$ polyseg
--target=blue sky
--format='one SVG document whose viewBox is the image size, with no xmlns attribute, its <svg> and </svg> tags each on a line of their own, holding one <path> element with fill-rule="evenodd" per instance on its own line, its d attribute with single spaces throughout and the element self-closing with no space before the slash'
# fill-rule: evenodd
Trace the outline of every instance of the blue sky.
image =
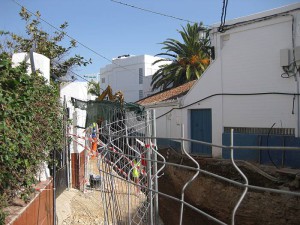
<svg viewBox="0 0 300 225">
<path fill-rule="evenodd" d="M 177 30 L 181 30 L 181 26 L 185 26 L 187 22 L 171 18 L 150 13 L 117 3 L 109 0 L 1 0 L 0 17 L 0 30 L 8 30 L 20 34 L 24 33 L 24 27 L 25 23 L 20 18 L 18 14 L 20 7 L 14 1 L 18 2 L 29 10 L 34 12 L 38 10 L 41 14 L 43 19 L 57 27 L 65 21 L 69 22 L 68 34 L 97 53 L 97 54 L 79 45 L 74 53 L 79 54 L 87 58 L 92 58 L 93 64 L 73 70 L 80 75 L 99 72 L 100 68 L 110 63 L 110 60 L 115 57 L 126 54 L 137 55 L 147 54 L 152 55 L 162 52 L 160 43 L 164 41 L 168 38 L 174 38 L 180 40 Z M 221 15 L 223 0 L 123 0 L 116 0 L 116 1 L 168 15 L 196 22 L 202 21 L 205 25 L 209 25 L 219 22 Z M 286 5 L 299 2 L 299 0 L 229 0 L 228 4 L 226 20 L 249 15 Z M 45 30 L 50 33 L 54 32 L 54 29 L 44 23 L 42 25 Z"/>
</svg>

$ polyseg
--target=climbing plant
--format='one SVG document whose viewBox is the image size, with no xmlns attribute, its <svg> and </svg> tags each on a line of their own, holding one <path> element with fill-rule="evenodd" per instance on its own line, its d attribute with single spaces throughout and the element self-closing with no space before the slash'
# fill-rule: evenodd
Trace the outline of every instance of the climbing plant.
<svg viewBox="0 0 300 225">
<path fill-rule="evenodd" d="M 24 62 L 17 67 L 13 68 L 9 55 L 1 52 L 0 57 L 0 201 L 0 225 L 4 218 L 3 207 L 15 197 L 21 197 L 25 202 L 32 191 L 33 184 L 37 182 L 36 175 L 42 162 L 48 161 L 50 152 L 55 148 L 59 148 L 62 144 L 62 109 L 58 99 L 59 95 L 58 89 L 46 83 L 45 79 L 37 72 L 29 75 L 26 72 L 27 66 Z"/>
</svg>

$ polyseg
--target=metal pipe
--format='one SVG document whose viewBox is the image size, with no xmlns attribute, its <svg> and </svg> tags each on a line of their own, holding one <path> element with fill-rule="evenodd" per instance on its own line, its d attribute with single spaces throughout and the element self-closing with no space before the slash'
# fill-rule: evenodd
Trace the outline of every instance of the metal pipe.
<svg viewBox="0 0 300 225">
<path fill-rule="evenodd" d="M 154 188 L 157 192 L 158 190 L 158 185 L 157 162 L 157 153 L 154 151 L 152 151 L 153 155 L 153 159 L 154 161 L 153 165 L 154 183 Z M 155 224 L 159 225 L 159 209 L 158 194 L 155 194 L 154 201 L 154 206 L 155 220 Z M 152 113 L 152 136 L 156 137 L 156 120 L 155 111 L 153 108 Z M 156 139 L 154 139 L 153 142 L 154 146 L 157 146 Z"/>
<path fill-rule="evenodd" d="M 208 146 L 216 147 L 218 148 L 231 149 L 250 150 L 248 149 L 255 150 L 283 150 L 282 146 L 268 146 L 270 147 L 264 146 L 234 146 L 218 145 L 202 141 L 195 140 L 191 139 L 184 138 L 168 137 L 160 137 L 144 136 L 144 138 L 151 139 L 168 139 L 173 140 L 186 141 L 201 144 Z M 300 147 L 286 147 L 283 149 L 287 150 L 300 150 Z M 127 136 L 121 135 L 112 135 L 112 137 L 125 137 Z M 129 137 L 133 138 L 137 138 L 140 136 L 129 136 Z"/>
<path fill-rule="evenodd" d="M 183 151 L 188 157 L 189 158 L 195 163 L 198 170 L 197 171 L 191 179 L 187 182 L 186 183 L 182 189 L 181 194 L 181 202 L 180 219 L 180 223 L 178 224 L 182 225 L 183 215 L 183 210 L 184 194 L 185 190 L 190 183 L 198 176 L 200 167 L 199 163 L 191 156 L 190 155 L 185 149 L 184 145 L 183 143 L 182 149 Z M 184 124 L 182 124 L 182 132 L 184 128 Z M 184 139 L 184 132 L 182 134 Z"/>
<path fill-rule="evenodd" d="M 235 207 L 234 208 L 232 215 L 232 219 L 231 224 L 234 225 L 235 223 L 235 215 L 237 210 L 244 198 L 248 190 L 248 186 L 247 188 L 246 186 L 242 194 Z M 234 159 L 233 148 L 231 150 L 231 160 L 233 165 L 237 171 L 238 171 L 245 181 L 245 184 L 248 185 L 248 180 L 247 178 L 244 174 L 235 163 Z M 235 145 L 233 143 L 233 129 L 231 129 L 231 146 Z"/>
<path fill-rule="evenodd" d="M 153 184 L 152 183 L 152 174 L 151 169 L 152 171 L 152 166 L 151 153 L 152 155 L 151 149 L 150 147 L 147 148 L 151 143 L 149 138 L 148 138 L 144 141 L 146 141 L 146 146 L 147 150 L 146 154 L 147 162 L 147 168 L 148 174 L 147 172 L 148 188 L 151 189 L 152 189 Z M 149 225 L 153 225 L 153 206 L 152 195 L 152 191 L 150 191 L 148 195 L 148 201 L 150 205 L 149 209 L 149 213 L 148 217 L 149 221 Z M 146 122 L 145 126 L 146 130 L 145 131 L 147 136 L 150 136 L 150 130 L 149 132 L 150 125 L 149 127 L 150 122 L 149 117 L 149 113 L 150 112 L 146 111 Z"/>
</svg>

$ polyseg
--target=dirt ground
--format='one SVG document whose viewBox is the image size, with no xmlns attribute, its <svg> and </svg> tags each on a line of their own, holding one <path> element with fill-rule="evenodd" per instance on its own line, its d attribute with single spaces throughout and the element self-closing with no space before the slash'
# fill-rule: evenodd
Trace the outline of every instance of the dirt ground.
<svg viewBox="0 0 300 225">
<path fill-rule="evenodd" d="M 104 224 L 103 211 L 103 207 L 100 201 L 101 200 L 100 193 L 96 191 L 89 191 L 85 193 L 75 189 L 71 189 L 69 190 L 65 190 L 57 199 L 56 206 L 57 217 L 58 221 L 57 225 L 78 225 L 87 224 L 91 225 L 96 224 L 94 225 Z"/>
<path fill-rule="evenodd" d="M 235 224 L 248 225 L 264 224 L 265 225 L 300 225 L 300 198 L 296 196 L 259 191 L 249 189 L 245 198 L 237 211 L 235 218 Z M 185 195 L 185 200 L 192 205 L 210 215 L 230 225 L 232 212 L 243 190 L 236 186 L 201 173 L 190 185 L 186 190 Z M 247 163 L 240 161 L 238 164 L 241 170 L 245 173 L 249 180 L 249 184 L 259 186 L 270 188 L 295 191 L 300 191 L 299 184 L 294 176 L 279 174 L 275 167 L 263 167 L 259 165 L 251 166 Z M 180 198 L 183 185 L 192 177 L 194 173 L 185 169 L 172 166 L 167 166 L 164 171 L 164 175 L 159 179 L 159 191 L 175 197 Z M 243 182 L 242 178 L 233 167 L 231 161 L 197 157 L 196 159 L 199 163 L 202 169 L 238 181 Z M 159 212 L 161 217 L 166 225 L 178 224 L 180 212 L 180 204 L 163 196 L 159 196 Z M 183 225 L 213 225 L 218 224 L 197 212 L 185 206 L 183 220 Z M 160 151 L 166 158 L 167 162 L 191 166 L 195 167 L 191 161 L 186 157 L 179 154 L 172 150 L 165 149 Z M 270 175 L 266 177 L 266 173 Z"/>
<path fill-rule="evenodd" d="M 104 224 L 104 213 L 109 203 L 102 201 L 104 194 L 107 199 L 111 196 L 111 190 L 108 189 L 110 188 L 103 183 L 102 182 L 103 188 L 98 189 L 90 188 L 86 188 L 84 192 L 74 189 L 65 190 L 57 199 L 56 205 L 57 221 L 57 225 L 99 225 Z M 127 215 L 128 195 L 128 184 L 126 181 L 119 179 L 115 179 L 114 195 L 118 202 L 121 209 L 119 212 L 119 217 L 123 218 L 123 222 L 128 219 Z M 138 194 L 134 192 L 130 195 L 131 197 L 131 203 L 130 208 L 133 213 L 133 215 L 146 199 L 146 196 L 142 193 Z M 96 159 L 90 161 L 88 167 L 88 172 L 99 176 Z M 136 189 L 133 185 L 129 185 L 132 191 Z"/>
</svg>

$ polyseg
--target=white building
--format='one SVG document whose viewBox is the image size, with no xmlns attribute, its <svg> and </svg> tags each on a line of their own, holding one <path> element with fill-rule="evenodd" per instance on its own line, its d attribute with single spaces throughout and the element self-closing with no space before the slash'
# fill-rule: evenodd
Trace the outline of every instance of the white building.
<svg viewBox="0 0 300 225">
<path fill-rule="evenodd" d="M 81 82 L 75 81 L 77 82 L 73 82 L 62 84 L 61 86 L 60 95 L 62 103 L 65 99 L 67 105 L 69 117 L 72 120 L 73 126 L 69 127 L 71 128 L 69 132 L 74 135 L 80 136 L 85 136 L 84 130 L 86 117 L 86 111 L 74 108 L 71 102 L 71 98 L 74 98 L 85 101 L 90 100 L 91 96 L 87 93 L 88 82 Z M 84 149 L 84 147 L 85 143 L 83 139 L 75 138 L 75 136 L 74 137 L 77 142 L 73 141 L 71 145 L 70 146 L 70 150 L 71 154 L 74 153 L 81 153 Z"/>
<path fill-rule="evenodd" d="M 152 65 L 152 63 L 161 58 L 153 56 L 147 55 L 134 56 L 126 55 L 124 56 L 120 56 L 112 60 L 112 64 L 107 65 L 103 68 L 100 69 L 100 76 L 99 80 L 101 89 L 105 90 L 108 85 L 110 85 L 114 93 L 118 91 L 122 91 L 126 102 L 134 102 L 138 100 L 148 96 L 153 93 L 150 86 L 153 74 L 159 69 L 159 65 L 166 63 Z"/>
<path fill-rule="evenodd" d="M 180 127 L 184 127 L 185 138 L 189 138 L 213 143 L 217 145 L 228 144 L 228 131 L 234 127 L 236 140 L 241 142 L 240 145 L 264 145 L 267 137 L 267 144 L 287 146 L 300 146 L 300 116 L 299 95 L 300 91 L 299 74 L 293 66 L 296 59 L 299 67 L 300 59 L 300 3 L 295 4 L 226 22 L 227 30 L 223 33 L 217 32 L 217 26 L 210 31 L 212 43 L 215 49 L 216 57 L 209 67 L 186 95 L 178 101 L 167 103 L 162 102 L 146 106 L 156 109 L 158 136 L 169 137 L 181 137 L 182 133 Z M 208 155 L 215 157 L 226 157 L 227 152 L 217 147 L 212 148 L 197 144 L 187 144 L 187 150 L 193 153 Z M 278 161 L 291 159 L 293 165 L 300 164 L 300 157 L 299 152 L 283 152 L 284 156 L 279 156 Z M 245 151 L 240 157 L 257 161 L 268 161 L 263 154 L 258 152 L 254 153 Z"/>
</svg>

